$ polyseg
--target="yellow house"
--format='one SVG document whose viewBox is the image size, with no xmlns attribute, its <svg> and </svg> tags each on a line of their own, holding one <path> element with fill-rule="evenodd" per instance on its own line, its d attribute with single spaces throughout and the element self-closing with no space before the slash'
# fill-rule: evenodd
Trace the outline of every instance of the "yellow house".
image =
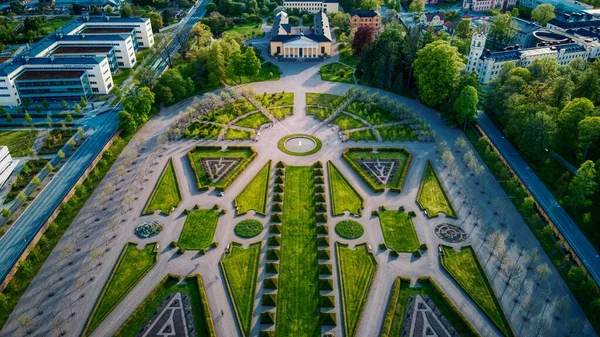
<svg viewBox="0 0 600 337">
<path fill-rule="evenodd" d="M 313 58 L 331 56 L 332 41 L 331 32 L 327 16 L 322 12 L 315 14 L 313 31 L 305 36 L 303 32 L 293 33 L 291 26 L 288 22 L 288 14 L 282 11 L 276 14 L 270 36 L 270 53 L 273 57 L 296 58 Z"/>
</svg>

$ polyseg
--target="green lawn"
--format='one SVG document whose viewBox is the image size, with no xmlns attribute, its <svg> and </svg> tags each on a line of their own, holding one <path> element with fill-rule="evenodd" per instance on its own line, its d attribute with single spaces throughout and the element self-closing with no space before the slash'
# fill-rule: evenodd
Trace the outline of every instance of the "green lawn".
<svg viewBox="0 0 600 337">
<path fill-rule="evenodd" d="M 339 54 L 340 56 L 339 61 L 352 67 L 356 68 L 360 62 L 360 58 L 354 54 L 350 44 L 345 44 L 347 45 L 343 48 L 339 48 Z"/>
<path fill-rule="evenodd" d="M 513 336 L 514 334 L 505 316 L 501 306 L 497 299 L 484 271 L 480 264 L 478 259 L 471 246 L 462 247 L 459 253 L 452 248 L 447 246 L 442 246 L 443 252 L 441 256 L 441 263 L 443 267 L 452 277 L 487 315 L 502 332 L 506 336 Z"/>
<path fill-rule="evenodd" d="M 417 141 L 418 139 L 416 132 L 406 124 L 401 124 L 397 125 L 389 126 L 377 128 L 377 130 L 381 136 L 384 141 Z"/>
<path fill-rule="evenodd" d="M 141 250 L 137 249 L 137 244 L 132 243 L 128 243 L 124 248 L 105 285 L 95 305 L 86 325 L 83 335 L 90 335 L 94 330 L 108 315 L 155 264 L 158 255 L 155 251 L 156 243 L 147 245 Z"/>
<path fill-rule="evenodd" d="M 239 34 L 243 39 L 247 39 L 257 37 L 263 36 L 264 34 L 265 33 L 261 31 L 261 25 L 259 22 L 258 24 L 254 23 L 250 23 L 246 24 L 241 24 L 237 25 L 231 29 L 230 29 L 225 32 L 235 33 Z"/>
<path fill-rule="evenodd" d="M 337 243 L 336 247 L 338 259 L 338 271 L 340 279 L 342 302 L 342 311 L 344 318 L 344 328 L 346 336 L 356 336 L 364 307 L 367 301 L 370 289 L 377 267 L 376 262 L 372 254 L 368 252 L 366 244 L 357 245 L 354 250 L 350 249 L 347 245 Z"/>
<path fill-rule="evenodd" d="M 341 96 L 337 95 L 336 95 L 324 93 L 306 93 L 306 104 L 309 105 L 327 106 Z"/>
<path fill-rule="evenodd" d="M 408 171 L 412 157 L 410 153 L 403 148 L 382 148 L 375 152 L 370 148 L 349 148 L 342 154 L 343 158 L 347 161 L 356 173 L 375 191 L 382 191 L 386 186 L 395 191 L 401 191 L 405 177 Z M 382 183 L 372 175 L 361 167 L 358 162 L 360 160 L 395 160 L 398 167 L 395 174 L 388 180 L 386 184 Z"/>
<path fill-rule="evenodd" d="M 238 322 L 243 336 L 250 336 L 253 309 L 261 247 L 261 243 L 257 243 L 250 245 L 248 249 L 244 249 L 240 244 L 232 243 L 230 253 L 224 255 L 221 264 L 225 277 L 230 296 L 234 305 Z"/>
<path fill-rule="evenodd" d="M 456 217 L 456 214 L 439 179 L 431 162 L 428 162 L 420 185 L 417 197 L 417 201 L 421 208 L 427 211 L 428 216 L 434 217 L 440 214 L 438 213 L 443 213 L 450 217 Z"/>
<path fill-rule="evenodd" d="M 212 146 L 201 147 L 197 146 L 187 153 L 190 164 L 195 174 L 196 181 L 198 188 L 202 190 L 210 187 L 214 187 L 221 190 L 225 190 L 246 167 L 254 158 L 257 154 L 249 147 L 230 147 L 224 150 L 220 147 Z M 218 159 L 220 158 L 240 158 L 241 161 L 221 176 L 211 180 L 207 172 L 204 171 L 202 164 L 202 159 Z"/>
<path fill-rule="evenodd" d="M 245 114 L 252 111 L 256 111 L 257 109 L 253 104 L 246 99 L 242 98 L 231 102 L 229 102 L 218 108 L 203 115 L 199 119 L 201 120 L 219 123 L 223 124 L 227 124 L 236 118 Z"/>
<path fill-rule="evenodd" d="M 177 242 L 177 245 L 186 249 L 195 250 L 199 250 L 207 248 L 213 241 L 213 237 L 219 220 L 219 211 L 212 209 L 195 209 L 188 213 L 184 224 L 183 229 Z"/>
<path fill-rule="evenodd" d="M 268 161 L 263 167 L 248 184 L 235 199 L 234 203 L 237 211 L 237 215 L 244 214 L 253 209 L 256 213 L 264 215 L 266 214 L 266 209 L 270 175 L 271 161 Z"/>
<path fill-rule="evenodd" d="M 270 108 L 269 111 L 277 120 L 281 120 L 287 117 L 288 116 L 293 114 L 293 107 L 289 106 L 291 107 L 284 107 Z"/>
<path fill-rule="evenodd" d="M 360 237 L 364 234 L 364 229 L 362 225 L 358 222 L 353 220 L 344 220 L 336 223 L 335 229 L 336 233 L 340 236 L 347 239 L 356 239 Z"/>
<path fill-rule="evenodd" d="M 213 321 L 212 321 L 209 308 L 205 307 L 207 301 L 203 293 L 200 289 L 204 287 L 200 275 L 192 275 L 186 278 L 184 283 L 180 284 L 180 277 L 175 277 L 169 274 L 160 282 L 114 334 L 115 337 L 124 337 L 135 336 L 155 313 L 168 296 L 177 293 L 184 293 L 189 296 L 193 315 L 194 326 L 199 337 L 210 337 L 210 330 L 214 331 Z"/>
<path fill-rule="evenodd" d="M 423 278 L 418 280 L 418 287 L 410 288 L 410 280 L 398 277 L 395 282 L 390 298 L 382 332 L 381 337 L 386 337 L 401 336 L 403 324 L 409 298 L 416 295 L 426 295 L 433 301 L 436 307 L 458 333 L 459 336 L 466 337 L 476 337 L 480 336 L 469 322 L 437 285 L 434 281 L 428 278 Z"/>
<path fill-rule="evenodd" d="M 266 93 L 262 94 L 255 97 L 258 102 L 259 102 L 266 108 L 285 106 L 289 106 L 294 104 L 294 93 L 282 92 L 270 93 L 272 94 Z"/>
<path fill-rule="evenodd" d="M 348 138 L 353 141 L 374 141 L 377 139 L 374 133 L 370 130 L 363 130 L 361 131 L 356 131 L 347 133 Z"/>
<path fill-rule="evenodd" d="M 173 164 L 172 159 L 169 159 L 159 178 L 142 214 L 151 214 L 158 210 L 159 210 L 164 214 L 170 214 L 172 209 L 179 205 L 181 201 L 181 194 Z"/>
<path fill-rule="evenodd" d="M 332 212 L 334 216 L 339 215 L 343 215 L 345 211 L 349 211 L 351 214 L 360 215 L 363 207 L 363 199 L 331 161 L 327 164 L 329 176 L 329 188 L 331 196 Z"/>
<path fill-rule="evenodd" d="M 319 277 L 318 270 L 316 221 L 314 193 L 314 175 L 312 166 L 290 166 L 285 169 L 284 200 L 281 252 L 278 297 L 276 320 L 276 337 L 316 337 L 321 336 L 320 319 Z"/>
<path fill-rule="evenodd" d="M 411 218 L 406 212 L 396 211 L 385 211 L 379 213 L 379 218 L 386 246 L 394 251 L 403 252 L 412 252 L 419 249 L 420 243 Z"/>
<path fill-rule="evenodd" d="M 7 146 L 12 157 L 19 157 L 28 156 L 29 152 L 33 145 L 38 135 L 38 131 L 0 131 L 0 146 Z"/>
<path fill-rule="evenodd" d="M 257 236 L 263 231 L 263 226 L 261 222 L 257 220 L 253 219 L 241 220 L 235 227 L 234 230 L 235 234 L 243 238 L 252 238 Z"/>
<path fill-rule="evenodd" d="M 239 78 L 230 79 L 226 80 L 229 85 L 243 84 L 253 82 L 267 81 L 274 80 L 272 81 L 279 80 L 281 73 L 280 68 L 271 62 L 267 62 L 262 64 L 259 74 L 253 77 L 241 76 L 241 84 Z"/>
<path fill-rule="evenodd" d="M 248 140 L 253 139 L 255 133 L 254 131 L 250 131 L 234 129 L 229 128 L 226 132 L 224 138 L 230 140 Z"/>
<path fill-rule="evenodd" d="M 321 120 L 323 120 L 327 118 L 331 115 L 331 112 L 326 113 L 325 109 L 323 108 L 316 107 L 312 106 L 307 106 L 306 110 L 306 114 L 309 115 L 313 115 L 316 119 Z"/>
<path fill-rule="evenodd" d="M 116 86 L 120 87 L 123 83 L 129 76 L 133 74 L 133 69 L 119 69 L 116 73 L 112 75 L 113 81 L 113 85 Z"/>
<path fill-rule="evenodd" d="M 242 127 L 257 129 L 262 125 L 270 122 L 270 119 L 260 112 L 256 112 L 241 119 L 237 121 L 234 125 Z"/>
<path fill-rule="evenodd" d="M 332 123 L 338 125 L 343 130 L 354 129 L 359 128 L 367 126 L 366 125 L 360 121 L 347 115 L 348 114 L 340 113 L 333 119 Z"/>
<path fill-rule="evenodd" d="M 321 67 L 320 70 L 321 79 L 325 81 L 339 82 L 346 83 L 354 84 L 353 74 L 354 70 L 347 66 L 340 63 L 332 63 Z"/>
<path fill-rule="evenodd" d="M 369 123 L 374 126 L 398 121 L 392 116 L 390 111 L 383 109 L 375 104 L 372 104 L 361 101 L 355 101 L 346 108 L 346 111 L 364 119 Z"/>
</svg>

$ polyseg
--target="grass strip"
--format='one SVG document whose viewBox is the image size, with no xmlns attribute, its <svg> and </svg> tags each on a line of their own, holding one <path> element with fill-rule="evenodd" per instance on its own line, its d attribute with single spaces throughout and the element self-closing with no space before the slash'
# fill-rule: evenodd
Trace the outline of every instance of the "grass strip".
<svg viewBox="0 0 600 337">
<path fill-rule="evenodd" d="M 445 191 L 434 168 L 432 163 L 428 160 L 419 188 L 417 199 L 417 203 L 419 204 L 420 208 L 426 210 L 428 217 L 437 217 L 439 213 L 443 213 L 449 217 L 458 218 Z"/>
<path fill-rule="evenodd" d="M 356 336 L 363 312 L 377 267 L 377 264 L 373 256 L 368 250 L 366 244 L 357 245 L 354 250 L 350 249 L 347 245 L 336 243 L 337 260 L 342 298 L 342 310 L 344 318 L 344 328 L 346 336 Z"/>
<path fill-rule="evenodd" d="M 329 176 L 329 189 L 331 197 L 332 213 L 334 216 L 339 215 L 343 215 L 345 211 L 349 211 L 351 214 L 360 215 L 364 206 L 363 198 L 359 194 L 331 161 L 329 160 L 327 164 Z"/>
<path fill-rule="evenodd" d="M 254 210 L 257 214 L 266 215 L 266 209 L 269 186 L 269 182 L 271 170 L 271 161 L 269 160 L 246 186 L 234 200 L 237 215 L 245 214 L 249 211 Z"/>
<path fill-rule="evenodd" d="M 398 252 L 412 252 L 418 250 L 420 243 L 411 218 L 406 212 L 400 211 L 389 211 L 379 212 L 378 215 L 386 246 L 391 249 Z"/>
<path fill-rule="evenodd" d="M 230 252 L 225 254 L 221 260 L 220 265 L 224 273 L 228 291 L 234 305 L 235 312 L 238 323 L 243 336 L 249 336 L 251 331 L 252 315 L 253 310 L 261 248 L 261 242 L 252 244 L 245 250 L 242 245 L 234 242 L 231 246 Z"/>
<path fill-rule="evenodd" d="M 127 243 L 122 251 L 104 287 L 97 300 L 93 310 L 89 317 L 83 332 L 84 337 L 90 335 L 97 327 L 149 271 L 153 267 L 157 260 L 156 243 L 147 245 L 142 249 L 137 249 L 137 244 L 133 243 Z"/>
<path fill-rule="evenodd" d="M 212 209 L 199 209 L 197 208 L 191 211 L 185 210 L 187 216 L 182 231 L 178 240 L 177 245 L 186 249 L 195 250 L 207 249 L 211 244 L 217 227 L 220 214 L 218 210 Z"/>
<path fill-rule="evenodd" d="M 169 215 L 173 209 L 177 207 L 181 201 L 182 198 L 172 158 L 170 158 L 162 172 L 150 196 L 142 214 L 151 214 L 158 210 L 159 210 L 164 214 Z"/>
</svg>

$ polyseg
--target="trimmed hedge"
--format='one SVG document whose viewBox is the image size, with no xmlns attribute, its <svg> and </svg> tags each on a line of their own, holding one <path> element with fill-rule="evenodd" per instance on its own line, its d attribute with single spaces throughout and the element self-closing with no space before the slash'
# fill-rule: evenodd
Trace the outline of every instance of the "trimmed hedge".
<svg viewBox="0 0 600 337">
<path fill-rule="evenodd" d="M 276 306 L 277 300 L 277 294 L 263 294 L 262 299 L 262 305 L 265 306 Z"/>
<path fill-rule="evenodd" d="M 328 234 L 329 232 L 328 227 L 325 225 L 318 225 L 316 228 L 317 234 Z"/>
<path fill-rule="evenodd" d="M 263 285 L 265 289 L 277 289 L 278 287 L 278 278 L 276 277 L 272 277 L 270 278 L 266 278 L 264 281 Z"/>
<path fill-rule="evenodd" d="M 242 159 L 242 161 L 233 171 L 229 173 L 225 179 L 219 182 L 219 186 L 215 186 L 215 190 L 220 191 L 225 191 L 245 169 L 255 158 L 257 154 L 253 147 L 237 146 L 230 146 L 225 149 L 228 150 L 248 150 L 252 152 L 250 156 Z M 194 146 L 191 150 L 187 152 L 187 156 L 195 177 L 198 189 L 201 191 L 208 190 L 210 186 L 203 184 L 199 175 L 204 170 L 199 170 L 195 163 L 192 153 L 198 148 L 209 149 L 215 149 L 215 152 L 220 152 L 222 148 L 217 146 Z"/>
<path fill-rule="evenodd" d="M 323 250 L 319 250 L 318 257 L 318 259 L 329 260 L 331 258 L 331 254 L 329 249 L 321 249 Z"/>
<path fill-rule="evenodd" d="M 279 272 L 279 264 L 277 263 L 271 262 L 267 262 L 266 268 L 266 272 L 275 274 Z"/>
<path fill-rule="evenodd" d="M 281 232 L 281 225 L 277 224 L 272 224 L 269 229 L 269 233 L 278 234 L 282 233 Z"/>
<path fill-rule="evenodd" d="M 332 275 L 332 270 L 333 272 L 332 265 L 328 263 L 324 263 L 326 264 L 319 264 L 319 274 L 322 275 Z"/>
<path fill-rule="evenodd" d="M 260 316 L 260 323 L 263 324 L 274 324 L 275 314 L 272 312 L 262 312 Z"/>
<path fill-rule="evenodd" d="M 334 308 L 335 306 L 335 300 L 334 296 L 328 295 L 321 295 L 320 298 L 320 307 L 323 308 Z"/>
<path fill-rule="evenodd" d="M 320 315 L 320 319 L 321 325 L 328 326 L 337 326 L 337 322 L 336 315 L 335 313 L 325 313 L 321 312 Z"/>
<path fill-rule="evenodd" d="M 268 246 L 270 246 L 279 247 L 281 244 L 281 240 L 280 236 L 276 235 L 272 235 L 274 236 L 269 237 L 268 242 L 267 240 Z"/>
<path fill-rule="evenodd" d="M 267 250 L 267 260 L 271 260 L 278 261 L 280 257 L 280 254 L 279 249 L 275 249 L 273 248 Z"/>
<path fill-rule="evenodd" d="M 319 289 L 322 290 L 333 290 L 333 280 L 329 279 L 320 279 L 319 282 Z"/>
<path fill-rule="evenodd" d="M 330 244 L 329 239 L 328 237 L 321 237 L 317 238 L 317 246 L 320 247 L 329 247 Z"/>
</svg>

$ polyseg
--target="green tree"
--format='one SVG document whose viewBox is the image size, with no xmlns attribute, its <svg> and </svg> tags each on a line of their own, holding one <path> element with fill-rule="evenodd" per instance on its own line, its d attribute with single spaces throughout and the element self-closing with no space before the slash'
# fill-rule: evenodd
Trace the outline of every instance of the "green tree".
<svg viewBox="0 0 600 337">
<path fill-rule="evenodd" d="M 120 129 L 124 130 L 125 133 L 130 134 L 134 132 L 137 128 L 137 124 L 135 120 L 131 114 L 124 110 L 123 110 L 118 113 L 118 124 Z"/>
<path fill-rule="evenodd" d="M 233 78 L 238 77 L 238 84 L 242 84 L 242 78 L 245 74 L 245 68 L 246 64 L 242 52 L 238 50 L 238 51 L 234 52 L 228 64 L 228 70 L 229 76 Z"/>
<path fill-rule="evenodd" d="M 164 25 L 162 16 L 158 13 L 155 12 L 151 12 L 147 14 L 147 17 L 150 18 L 153 32 L 158 32 L 163 26 Z"/>
<path fill-rule="evenodd" d="M 133 94 L 125 98 L 122 103 L 124 110 L 128 111 L 135 120 L 137 125 L 140 125 L 144 123 L 148 120 L 148 115 L 151 109 L 155 99 L 154 93 L 147 87 L 142 87 Z"/>
<path fill-rule="evenodd" d="M 600 138 L 600 116 L 588 116 L 578 123 L 578 133 L 579 145 L 584 151 L 584 158 L 587 158 L 588 149 L 595 143 L 597 143 Z"/>
<path fill-rule="evenodd" d="M 68 111 L 65 117 L 65 121 L 68 123 L 72 122 L 73 121 L 73 117 L 72 116 Z"/>
<path fill-rule="evenodd" d="M 593 114 L 595 109 L 594 104 L 586 98 L 576 98 L 567 104 L 558 115 L 557 122 L 559 129 L 560 148 L 561 148 L 570 153 L 577 147 L 578 143 L 576 135 L 578 134 L 578 125 L 584 118 Z"/>
<path fill-rule="evenodd" d="M 0 292 L 0 306 L 2 306 L 7 312 L 10 311 L 9 308 L 10 301 L 11 299 L 10 295 L 6 294 L 7 293 Z"/>
<path fill-rule="evenodd" d="M 77 113 L 81 113 L 81 106 L 80 108 L 79 104 L 75 104 L 74 109 L 75 112 Z"/>
<path fill-rule="evenodd" d="M 540 25 L 545 26 L 551 20 L 556 17 L 554 10 L 556 10 L 554 6 L 550 4 L 539 4 L 536 8 L 532 10 L 531 15 L 532 20 L 537 21 Z"/>
<path fill-rule="evenodd" d="M 61 102 L 61 106 L 63 110 L 67 110 L 69 106 L 67 101 L 66 100 L 62 100 Z"/>
<path fill-rule="evenodd" d="M 520 13 L 519 12 L 519 8 L 517 7 L 513 7 L 510 12 L 513 17 L 518 17 Z"/>
<path fill-rule="evenodd" d="M 151 69 L 144 67 L 140 67 L 142 68 L 138 68 L 134 76 L 134 79 L 138 81 L 140 87 L 147 87 L 151 88 L 153 86 L 154 82 L 155 73 Z"/>
<path fill-rule="evenodd" d="M 472 86 L 468 85 L 463 88 L 459 96 L 454 103 L 453 108 L 457 122 L 463 124 L 463 129 L 466 130 L 467 122 L 471 122 L 475 120 L 476 112 L 477 114 L 478 95 L 477 90 Z"/>
<path fill-rule="evenodd" d="M 32 122 L 32 118 L 28 111 L 25 111 L 25 115 L 24 117 L 27 124 L 28 122 L 28 124 Z"/>
<path fill-rule="evenodd" d="M 330 23 L 335 26 L 339 27 L 342 31 L 347 31 L 350 26 L 350 14 L 339 11 L 341 12 L 332 13 Z"/>
<path fill-rule="evenodd" d="M 226 65 L 221 44 L 217 43 L 213 43 L 208 51 L 208 55 L 206 63 L 206 68 L 210 75 L 209 74 L 209 86 L 213 87 L 218 85 L 226 80 Z"/>
<path fill-rule="evenodd" d="M 42 107 L 47 110 L 50 106 L 50 103 L 46 100 L 44 99 L 42 103 Z"/>
<path fill-rule="evenodd" d="M 511 129 L 511 135 L 515 140 L 517 144 L 526 155 L 530 158 L 540 162 L 547 158 L 549 154 L 553 149 L 556 136 L 556 125 L 550 116 L 542 112 L 535 112 L 537 113 L 527 115 L 515 128 Z"/>
<path fill-rule="evenodd" d="M 423 0 L 414 0 L 410 3 L 409 7 L 409 11 L 412 12 L 421 13 L 424 11 L 425 5 Z"/>
<path fill-rule="evenodd" d="M 379 10 L 380 6 L 380 1 L 378 0 L 362 0 L 361 3 L 361 9 L 366 10 Z"/>
<path fill-rule="evenodd" d="M 598 187 L 598 183 L 596 181 L 596 172 L 594 163 L 590 159 L 581 165 L 576 174 L 569 185 L 568 204 L 575 209 L 579 207 L 586 207 L 592 204 L 590 197 L 595 193 Z"/>
<path fill-rule="evenodd" d="M 11 114 L 7 112 L 4 115 L 4 116 L 6 120 L 6 121 L 10 123 L 13 120 Z"/>
<path fill-rule="evenodd" d="M 260 60 L 257 56 L 253 48 L 247 48 L 244 53 L 245 67 L 245 75 L 249 77 L 250 80 L 259 74 L 261 68 L 261 64 Z"/>
<path fill-rule="evenodd" d="M 470 26 L 472 20 L 468 19 L 462 19 L 457 25 L 455 32 L 456 36 L 462 39 L 470 39 L 472 34 Z"/>
<path fill-rule="evenodd" d="M 458 53 L 456 48 L 451 46 L 448 42 L 439 40 L 427 45 L 418 51 L 416 60 L 413 65 L 417 86 L 421 100 L 426 104 L 430 106 L 438 106 L 447 101 L 459 76 L 460 71 L 464 66 Z"/>
<path fill-rule="evenodd" d="M 496 15 L 490 22 L 489 28 L 488 35 L 490 39 L 503 45 L 507 45 L 511 43 L 517 31 L 512 20 L 512 17 L 510 13 L 506 13 L 504 14 Z"/>
<path fill-rule="evenodd" d="M 81 97 L 80 100 L 80 106 L 83 108 L 87 107 L 88 104 L 87 103 L 86 99 L 83 97 Z"/>
</svg>

